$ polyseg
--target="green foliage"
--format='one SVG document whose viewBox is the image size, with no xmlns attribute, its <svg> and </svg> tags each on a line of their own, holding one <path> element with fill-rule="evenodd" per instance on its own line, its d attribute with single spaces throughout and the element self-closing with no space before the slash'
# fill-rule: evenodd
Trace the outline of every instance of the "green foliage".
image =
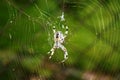
<svg viewBox="0 0 120 80">
<path fill-rule="evenodd" d="M 120 14 L 119 16 L 120 8 L 120 0 L 74 0 L 76 1 L 68 0 L 43 0 L 45 1 L 39 0 L 1 0 L 0 5 L 0 70 L 0 79 L 5 80 L 31 80 L 32 76 L 38 77 L 42 79 L 59 80 L 79 80 L 82 78 L 82 74 L 87 71 L 92 71 L 98 73 L 104 73 L 112 75 L 115 74 L 119 74 L 120 68 L 120 39 L 119 35 L 120 31 Z M 63 53 L 60 49 L 56 50 L 51 60 L 48 60 L 48 56 L 47 53 L 51 48 L 53 44 L 53 38 L 52 27 L 54 24 L 58 30 L 66 31 L 61 28 L 61 24 L 69 25 L 69 33 L 66 39 L 64 44 L 68 51 L 69 57 L 67 61 L 63 64 L 59 63 L 63 58 Z M 64 10 L 66 22 L 65 23 L 61 23 L 58 18 L 61 14 L 62 10 Z"/>
</svg>

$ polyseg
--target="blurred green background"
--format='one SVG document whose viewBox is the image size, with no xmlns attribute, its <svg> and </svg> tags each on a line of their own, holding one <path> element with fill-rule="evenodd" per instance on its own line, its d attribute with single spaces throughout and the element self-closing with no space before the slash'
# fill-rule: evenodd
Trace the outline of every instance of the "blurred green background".
<svg viewBox="0 0 120 80">
<path fill-rule="evenodd" d="M 120 0 L 0 0 L 0 80 L 119 80 L 120 78 L 120 36 L 119 38 L 120 30 Z M 64 44 L 68 51 L 68 60 L 64 63 L 60 63 L 61 60 L 63 60 L 64 53 L 60 49 L 56 50 L 51 60 L 48 59 L 49 55 L 47 53 L 52 47 L 53 43 L 53 39 L 52 26 L 55 25 L 58 30 L 65 31 L 61 28 L 61 24 L 65 24 L 65 25 L 69 26 L 69 33 L 66 39 Z M 66 21 L 63 23 L 61 23 L 58 19 L 62 12 L 64 12 Z"/>
</svg>

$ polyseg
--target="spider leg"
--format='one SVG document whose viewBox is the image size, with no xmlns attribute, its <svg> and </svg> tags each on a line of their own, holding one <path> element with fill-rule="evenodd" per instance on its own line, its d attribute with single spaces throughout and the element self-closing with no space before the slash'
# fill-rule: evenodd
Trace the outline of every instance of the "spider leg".
<svg viewBox="0 0 120 80">
<path fill-rule="evenodd" d="M 61 17 L 60 15 L 61 21 L 65 21 L 64 17 L 64 13 L 63 11 Z"/>
<path fill-rule="evenodd" d="M 64 62 L 68 59 L 68 53 L 66 48 L 61 44 L 60 47 L 64 52 L 64 60 L 61 61 Z"/>
<path fill-rule="evenodd" d="M 56 31 L 56 27 L 54 25 L 53 27 L 53 33 L 57 32 Z"/>
<path fill-rule="evenodd" d="M 65 33 L 64 38 L 67 37 L 68 31 L 68 26 L 66 26 L 66 30 Z"/>
<path fill-rule="evenodd" d="M 48 53 L 49 55 L 50 53 L 49 59 L 51 59 L 53 55 L 56 48 L 54 45 Z"/>
</svg>

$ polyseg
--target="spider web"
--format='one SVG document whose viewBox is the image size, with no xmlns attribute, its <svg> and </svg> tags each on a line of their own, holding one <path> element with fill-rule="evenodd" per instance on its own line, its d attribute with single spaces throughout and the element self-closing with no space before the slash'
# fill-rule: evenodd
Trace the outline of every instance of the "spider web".
<svg viewBox="0 0 120 80">
<path fill-rule="evenodd" d="M 49 51 L 49 47 L 50 49 L 53 45 L 53 32 L 52 30 L 53 26 L 56 26 L 56 29 L 58 29 L 62 31 L 66 31 L 60 26 L 65 23 L 63 21 L 61 24 L 59 16 L 60 17 L 62 12 L 58 14 L 53 17 L 51 13 L 50 15 L 49 8 L 47 0 L 45 0 L 43 4 L 45 5 L 43 9 L 39 8 L 42 6 L 38 6 L 38 5 L 40 1 L 36 2 L 32 1 L 29 2 L 29 0 L 27 6 L 23 6 L 25 5 L 18 4 L 19 0 L 18 2 L 14 0 L 6 0 L 6 1 L 8 4 L 9 19 L 8 22 L 7 22 L 10 27 L 8 30 L 9 30 L 7 34 L 9 38 L 11 41 L 11 48 L 16 50 L 17 49 L 18 51 L 22 49 L 22 50 L 26 50 L 31 53 L 37 53 L 36 56 L 34 55 L 35 58 L 38 54 L 41 57 L 46 57 L 44 56 L 45 52 L 47 55 L 47 51 Z M 31 5 L 34 7 L 30 8 L 32 10 L 29 10 L 29 5 Z M 46 43 L 45 45 L 42 43 Z M 17 56 L 21 56 L 21 53 L 20 55 Z M 45 39 L 46 37 L 46 41 Z M 39 45 L 38 43 L 39 41 Z M 18 29 L 19 28 L 21 29 Z"/>
<path fill-rule="evenodd" d="M 89 30 L 95 35 L 94 42 L 86 49 L 84 49 L 89 51 L 84 55 L 88 54 L 83 58 L 85 58 L 84 61 L 86 61 L 86 57 L 87 57 L 90 62 L 86 64 L 88 65 L 85 66 L 89 66 L 87 68 L 91 69 L 91 62 L 96 64 L 97 62 L 96 70 L 99 69 L 105 73 L 107 73 L 108 72 L 104 70 L 110 70 L 112 75 L 115 75 L 117 71 L 115 72 L 107 68 L 110 67 L 112 67 L 111 68 L 116 66 L 116 69 L 116 70 L 120 68 L 118 67 L 119 61 L 119 48 L 118 48 L 120 45 L 119 46 L 120 39 L 118 33 L 119 35 L 119 25 L 118 21 L 120 20 L 119 14 L 118 14 L 120 10 L 119 7 L 119 2 L 111 2 L 108 5 L 103 3 L 103 1 L 88 1 L 88 3 L 87 3 L 83 1 L 79 2 L 67 2 L 68 5 L 73 5 L 68 7 L 72 8 L 74 12 L 75 7 L 76 8 L 81 10 L 75 15 L 80 15 L 80 24 L 85 27 L 85 28 Z M 84 54 L 80 54 L 81 57 Z M 113 63 L 116 63 L 117 61 L 117 64 L 116 65 Z M 101 60 L 96 60 L 99 58 Z M 95 52 L 90 52 L 93 51 Z M 77 63 L 79 63 L 78 61 Z"/>
<path fill-rule="evenodd" d="M 104 70 L 110 70 L 107 68 L 111 67 L 115 67 L 116 65 L 116 69 L 120 69 L 118 67 L 119 61 L 116 60 L 118 60 L 119 56 L 119 48 L 118 48 L 120 45 L 120 39 L 118 33 L 119 35 L 119 25 L 118 21 L 120 21 L 120 15 L 118 14 L 120 10 L 119 7 L 119 1 L 108 2 L 110 3 L 108 4 L 104 1 L 88 1 L 88 3 L 87 4 L 85 0 L 78 2 L 67 2 L 73 6 L 69 6 L 74 10 L 76 8 L 82 10 L 77 12 L 80 15 L 81 19 L 82 23 L 81 21 L 82 26 L 86 27 L 88 29 L 95 35 L 94 42 L 88 47 L 87 58 L 89 54 L 89 59 L 87 60 L 90 60 L 89 64 L 85 65 L 89 68 L 91 67 L 91 60 L 93 64 L 94 63 L 98 63 L 96 70 L 99 69 L 105 73 L 108 73 Z M 112 75 L 117 74 L 113 72 Z M 98 58 L 102 60 L 97 60 Z M 84 54 L 79 55 L 81 56 Z M 90 52 L 93 51 L 95 52 Z M 112 71 L 111 69 L 110 71 Z M 92 55 L 94 56 L 91 56 Z M 117 62 L 117 65 L 116 63 Z"/>
<path fill-rule="evenodd" d="M 9 19 L 8 23 L 15 25 L 17 24 L 16 22 L 23 24 L 21 23 L 23 23 L 24 24 L 26 28 L 26 31 L 28 28 L 28 31 L 26 32 L 31 33 L 33 32 L 31 31 L 32 29 L 34 33 L 36 29 L 35 28 L 39 29 L 37 28 L 39 24 L 43 29 L 45 32 L 45 34 L 48 34 L 48 39 L 49 45 L 52 45 L 52 42 L 51 37 L 52 39 L 51 35 L 54 35 L 50 33 L 52 33 L 52 27 L 54 23 L 51 19 L 55 19 L 53 18 L 52 17 L 47 11 L 46 9 L 46 11 L 39 8 L 39 7 L 36 3 L 35 4 L 33 0 L 31 3 L 32 5 L 33 3 L 34 9 L 34 13 L 37 13 L 35 14 L 34 15 L 33 17 L 33 12 L 30 13 L 29 10 L 27 14 L 27 11 L 25 9 L 21 8 L 18 7 L 20 6 L 16 6 L 16 5 L 13 1 L 9 0 L 11 1 L 7 1 L 9 5 L 7 6 L 9 6 L 8 11 L 9 9 Z M 22 19 L 23 16 L 27 21 L 29 23 L 25 25 L 24 21 L 22 22 L 22 21 L 20 22 L 19 19 Z M 9 37 L 12 38 L 11 32 L 10 34 L 9 32 Z M 31 28 L 30 25 L 34 26 Z M 46 4 L 47 4 L 47 0 L 46 0 Z M 17 20 L 18 18 L 18 22 Z M 29 35 L 31 35 L 30 33 Z M 41 26 L 42 25 L 44 26 Z"/>
<path fill-rule="evenodd" d="M 59 23 L 58 15 L 54 15 L 57 17 L 53 17 L 52 14 L 48 14 L 50 13 L 48 7 L 47 0 L 45 0 L 45 8 L 41 9 L 39 5 L 38 7 L 39 2 L 38 0 L 38 5 L 36 2 L 32 1 L 30 1 L 27 5 L 25 1 L 25 5 L 18 4 L 19 0 L 17 3 L 16 0 L 6 0 L 8 9 L 9 18 L 5 26 L 4 25 L 5 29 L 1 31 L 1 35 L 6 36 L 7 36 L 9 43 L 10 41 L 9 47 L 10 45 L 10 50 L 16 51 L 18 53 L 13 55 L 16 56 L 17 56 L 16 62 L 12 67 L 12 72 L 17 71 L 17 69 L 16 69 L 18 65 L 24 67 L 28 68 L 31 71 L 36 71 L 36 72 L 44 75 L 48 74 L 44 71 L 41 72 L 41 70 L 45 70 L 41 67 L 39 67 L 39 64 L 41 64 L 41 60 L 44 59 L 45 55 L 49 50 L 52 46 L 53 42 L 53 33 L 52 31 L 53 25 L 57 25 L 60 24 Z M 20 73 L 24 73 L 25 71 L 22 67 Z M 13 76 L 17 74 L 12 74 L 14 75 L 10 75 L 13 80 Z M 62 29 L 60 28 L 62 27 L 58 26 L 57 29 Z M 31 9 L 29 5 L 31 5 L 33 6 Z M 43 79 L 44 77 L 40 78 Z M 28 9 L 30 8 L 31 10 Z M 8 59 L 11 60 L 13 59 Z M 25 75 L 27 75 L 26 73 Z M 28 6 L 25 6 L 26 5 Z M 44 9 L 46 10 L 43 10 Z M 33 67 L 30 67 L 31 66 Z"/>
<path fill-rule="evenodd" d="M 120 56 L 119 52 L 120 52 L 119 46 L 120 48 L 120 37 L 119 39 L 120 27 L 119 29 L 120 23 L 119 25 L 120 17 L 119 12 L 120 10 L 119 5 L 120 7 L 119 1 L 112 1 L 108 4 L 102 0 L 101 1 L 95 0 L 88 0 L 88 3 L 84 0 L 78 1 L 70 1 L 66 0 L 65 3 L 65 8 L 67 13 L 66 17 L 68 18 L 68 22 L 72 33 L 69 34 L 70 38 L 68 39 L 67 46 L 69 49 L 69 55 L 70 59 L 68 61 L 68 65 L 72 65 L 79 66 L 83 64 L 81 63 L 85 63 L 84 66 L 85 68 L 90 70 L 94 69 L 98 69 L 103 72 L 106 73 L 106 71 L 113 71 L 112 75 L 114 75 L 116 71 L 120 69 L 119 64 Z M 12 49 L 18 49 L 23 48 L 27 49 L 29 53 L 37 53 L 36 57 L 35 55 L 35 60 L 33 58 L 32 64 L 36 60 L 37 60 L 43 57 L 46 52 L 46 47 L 49 50 L 53 43 L 53 41 L 52 36 L 53 38 L 52 27 L 54 25 L 56 25 L 58 30 L 63 30 L 59 24 L 59 20 L 57 17 L 62 14 L 56 11 L 56 13 L 51 13 L 51 8 L 47 0 L 45 0 L 44 4 L 40 6 L 39 4 L 40 0 L 37 2 L 31 0 L 28 6 L 28 7 L 24 9 L 20 4 L 18 7 L 14 0 L 5 0 L 8 4 L 9 19 L 5 26 L 4 27 L 6 28 L 2 30 L 1 34 L 5 34 L 2 36 L 7 36 L 8 39 L 9 37 L 10 44 L 9 44 L 11 48 L 12 45 Z M 30 4 L 34 6 L 29 11 L 29 9 L 29 5 Z M 82 61 L 78 60 L 80 56 Z M 40 7 L 44 5 L 43 9 Z M 77 18 L 76 15 L 80 15 Z M 48 45 L 48 42 L 50 46 L 46 46 Z M 35 62 L 37 64 L 40 62 Z M 30 60 L 28 57 L 28 61 Z M 22 60 L 21 58 L 18 59 Z M 21 65 L 25 65 L 25 62 L 24 64 Z M 43 68 L 38 68 L 41 69 Z M 38 57 L 39 54 L 39 58 Z"/>
</svg>

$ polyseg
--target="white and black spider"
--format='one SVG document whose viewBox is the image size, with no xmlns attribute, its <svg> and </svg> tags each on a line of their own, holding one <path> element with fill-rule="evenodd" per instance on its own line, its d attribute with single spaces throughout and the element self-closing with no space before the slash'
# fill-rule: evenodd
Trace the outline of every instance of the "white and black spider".
<svg viewBox="0 0 120 80">
<path fill-rule="evenodd" d="M 68 59 L 68 54 L 67 50 L 63 45 L 63 43 L 66 37 L 67 37 L 68 31 L 68 26 L 66 26 L 66 30 L 64 34 L 63 32 L 58 30 L 59 31 L 56 31 L 56 27 L 54 26 L 53 26 L 54 40 L 54 44 L 50 51 L 47 53 L 50 54 L 49 60 L 50 58 L 51 60 L 51 58 L 54 53 L 55 49 L 60 48 L 64 51 L 64 60 L 62 60 L 62 62 L 66 62 L 64 61 Z M 60 16 L 61 20 L 62 21 L 66 20 L 64 18 L 64 14 L 62 14 L 61 18 Z M 63 26 L 64 26 L 64 25 L 63 24 Z"/>
</svg>

